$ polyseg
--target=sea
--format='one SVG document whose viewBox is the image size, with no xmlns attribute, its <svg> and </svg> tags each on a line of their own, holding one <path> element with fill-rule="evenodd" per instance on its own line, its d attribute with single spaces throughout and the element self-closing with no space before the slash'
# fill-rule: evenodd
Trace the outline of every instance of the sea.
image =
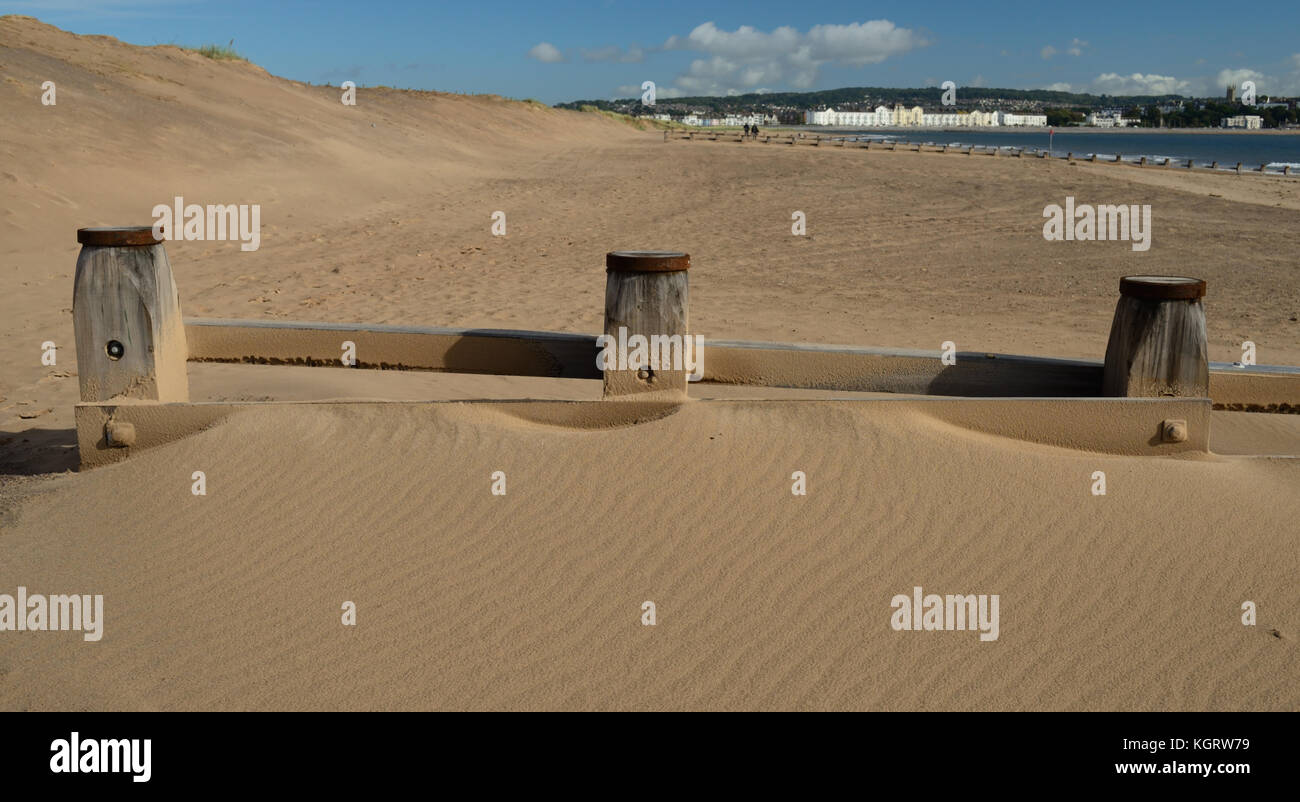
<svg viewBox="0 0 1300 802">
<path fill-rule="evenodd" d="M 1036 153 L 1047 151 L 1051 156 L 1063 158 L 1072 153 L 1077 158 L 1087 158 L 1095 153 L 1100 161 L 1121 156 L 1126 161 L 1136 161 L 1143 157 L 1159 165 L 1168 159 L 1173 165 L 1184 166 L 1190 158 L 1196 166 L 1208 166 L 1217 161 L 1221 169 L 1234 169 L 1239 161 L 1245 169 L 1258 170 L 1262 164 L 1267 172 L 1280 172 L 1289 165 L 1293 174 L 1300 173 L 1300 132 L 1281 134 L 1262 134 L 1215 132 L 1182 133 L 1056 130 L 1050 136 L 1047 129 L 966 130 L 962 129 L 848 129 L 816 126 L 801 128 L 805 132 L 836 136 L 847 136 L 860 140 L 1007 149 Z"/>
</svg>

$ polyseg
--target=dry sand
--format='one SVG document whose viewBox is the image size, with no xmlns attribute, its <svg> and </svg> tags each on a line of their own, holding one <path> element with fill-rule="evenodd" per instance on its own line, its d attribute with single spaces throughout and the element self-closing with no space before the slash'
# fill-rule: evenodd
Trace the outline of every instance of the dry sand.
<svg viewBox="0 0 1300 802">
<path fill-rule="evenodd" d="M 172 48 L 139 48 L 12 18 L 0 19 L 0 281 L 0 592 L 104 593 L 106 637 L 92 644 L 73 633 L 0 633 L 0 709 L 496 708 L 1293 709 L 1300 707 L 1299 460 L 1257 456 L 1293 452 L 1294 417 L 1216 412 L 1214 454 L 1193 460 L 1105 457 L 979 435 L 920 416 L 834 403 L 690 402 L 653 423 L 597 429 L 544 425 L 481 405 L 266 407 L 108 469 L 26 479 L 76 465 L 71 409 L 77 398 L 70 305 L 77 226 L 145 224 L 155 202 L 261 203 L 262 249 L 246 254 L 234 243 L 167 244 L 187 315 L 599 332 L 605 251 L 625 247 L 676 248 L 692 253 L 692 326 L 708 338 L 886 345 L 1100 358 L 1121 274 L 1176 272 L 1207 278 L 1211 359 L 1232 361 L 1251 338 L 1263 363 L 1300 365 L 1300 301 L 1294 256 L 1300 182 L 977 157 L 732 144 L 671 143 L 602 118 L 489 98 L 360 89 L 356 109 L 340 105 L 338 89 L 307 86 Z M 595 383 L 191 364 L 196 399 L 587 397 Z M 1151 251 L 1133 254 L 1126 243 L 1045 243 L 1040 211 L 1068 195 L 1092 203 L 1151 203 L 1156 230 Z M 938 593 L 1000 593 L 1001 638 L 985 644 L 972 632 L 893 632 L 889 599 L 917 585 Z M 57 81 L 58 107 L 39 105 L 41 81 Z M 807 213 L 809 237 L 790 236 L 791 211 Z M 40 365 L 42 341 L 61 345 L 57 367 Z M 508 237 L 490 236 L 492 211 L 507 212 Z M 208 496 L 190 495 L 191 471 L 207 472 Z M 794 470 L 808 472 L 809 496 L 789 493 Z M 1259 604 L 1259 625 L 1241 626 L 1242 601 Z M 640 626 L 642 601 L 658 603 L 659 624 Z M 358 626 L 340 625 L 342 601 L 357 602 Z M 492 471 L 507 472 L 507 496 L 489 494 Z M 1094 470 L 1107 472 L 1108 495 L 1089 493 Z"/>
</svg>

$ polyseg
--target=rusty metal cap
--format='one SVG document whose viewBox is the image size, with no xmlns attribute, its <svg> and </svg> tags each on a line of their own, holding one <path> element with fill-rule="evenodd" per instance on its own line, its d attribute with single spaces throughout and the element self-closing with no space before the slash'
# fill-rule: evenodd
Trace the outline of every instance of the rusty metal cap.
<svg viewBox="0 0 1300 802">
<path fill-rule="evenodd" d="M 615 251 L 607 253 L 606 260 L 607 272 L 649 273 L 658 272 L 676 272 L 689 270 L 690 258 L 688 254 L 677 252 L 653 251 Z"/>
<path fill-rule="evenodd" d="M 151 246 L 164 241 L 154 236 L 152 226 L 129 226 L 127 227 L 97 227 L 81 228 L 77 230 L 77 241 L 83 245 L 104 246 Z"/>
<path fill-rule="evenodd" d="M 1120 285 L 1121 296 L 1149 300 L 1194 300 L 1203 297 L 1206 292 L 1206 284 L 1204 280 L 1189 277 L 1142 275 L 1122 277 Z"/>
</svg>

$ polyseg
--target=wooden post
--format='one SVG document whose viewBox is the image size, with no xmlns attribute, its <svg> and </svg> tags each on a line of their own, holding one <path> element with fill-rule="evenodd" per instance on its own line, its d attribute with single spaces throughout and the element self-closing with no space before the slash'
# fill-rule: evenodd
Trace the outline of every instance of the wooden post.
<svg viewBox="0 0 1300 802">
<path fill-rule="evenodd" d="M 677 347 L 684 349 L 689 331 L 689 255 L 678 252 L 636 251 L 609 252 L 606 258 L 605 333 L 614 339 L 613 347 L 618 349 L 621 335 L 631 355 L 634 343 L 629 342 L 635 335 L 645 338 L 651 355 L 658 344 L 671 341 L 650 339 L 677 337 Z M 686 392 L 688 373 L 685 360 L 692 355 L 697 360 L 700 355 L 693 349 L 682 352 L 682 370 L 665 369 L 663 364 L 633 369 L 604 368 L 604 394 L 606 398 L 667 391 Z"/>
<path fill-rule="evenodd" d="M 1147 166 L 1147 161 L 1148 161 L 1146 156 L 1141 156 L 1139 162 L 1139 166 L 1143 167 Z"/>
<path fill-rule="evenodd" d="M 1102 395 L 1116 397 L 1209 397 L 1206 320 L 1201 298 L 1205 295 L 1206 282 L 1193 278 L 1165 276 L 1128 276 L 1121 280 L 1121 297 L 1116 306 L 1104 363 Z"/>
<path fill-rule="evenodd" d="M 1216 161 L 1212 161 L 1212 163 L 1210 169 L 1215 170 L 1219 169 L 1218 168 L 1218 164 L 1217 159 Z"/>
<path fill-rule="evenodd" d="M 167 402 L 188 402 L 186 363 L 188 355 L 178 294 L 164 246 L 149 227 L 83 228 L 76 235 L 82 245 L 74 276 L 73 317 L 81 401 L 105 401 L 120 397 Z"/>
<path fill-rule="evenodd" d="M 1097 155 L 1095 152 L 1091 154 L 1090 158 L 1090 162 L 1095 163 L 1097 162 Z"/>
<path fill-rule="evenodd" d="M 1236 164 L 1236 172 L 1239 176 L 1241 173 L 1242 165 L 1241 161 Z"/>
</svg>

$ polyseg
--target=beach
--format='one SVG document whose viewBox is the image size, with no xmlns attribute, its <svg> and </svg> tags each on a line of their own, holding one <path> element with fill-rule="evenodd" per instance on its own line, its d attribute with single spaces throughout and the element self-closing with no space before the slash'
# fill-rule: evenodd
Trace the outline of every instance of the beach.
<svg viewBox="0 0 1300 802">
<path fill-rule="evenodd" d="M 266 405 L 112 466 L 79 472 L 73 410 L 79 398 L 71 303 L 80 227 L 149 224 L 155 203 L 260 204 L 258 250 L 228 241 L 165 243 L 186 317 L 532 330 L 592 334 L 602 331 L 606 252 L 650 248 L 690 253 L 691 329 L 708 339 L 851 345 L 1101 359 L 1124 274 L 1188 274 L 1205 279 L 1209 360 L 1234 363 L 1252 341 L 1260 364 L 1300 366 L 1300 291 L 1293 241 L 1300 224 L 1300 182 L 1292 178 L 898 151 L 673 140 L 603 117 L 502 98 L 361 88 L 354 108 L 340 103 L 340 89 L 285 80 L 245 62 L 219 62 L 172 47 L 141 48 L 8 16 L 0 20 L 0 89 L 8 135 L 0 143 L 0 322 L 0 591 L 104 594 L 104 639 L 30 631 L 0 635 L 0 709 L 631 709 L 1294 710 L 1300 707 L 1299 464 L 1297 416 L 1215 412 L 1211 452 L 1182 458 L 1122 457 L 995 436 L 898 407 L 858 407 L 834 394 L 700 386 L 665 414 L 591 426 L 480 403 L 418 404 L 418 400 L 598 400 L 599 381 L 189 363 L 192 402 L 366 399 L 372 404 Z M 1000 635 L 893 630 L 889 600 L 914 591 L 1001 595 Z M 1151 206 L 1151 248 L 1138 253 L 1126 242 L 1052 242 L 1043 237 L 1045 206 L 1077 202 Z M 37 102 L 46 79 L 59 84 L 57 107 Z M 1089 493 L 1094 471 L 1107 473 L 1108 495 Z M 357 626 L 339 626 L 343 602 L 355 603 Z M 1242 626 L 1245 600 L 1258 604 L 1259 624 Z M 494 471 L 509 477 L 505 496 L 489 492 Z M 655 602 L 659 623 L 642 626 L 643 602 Z M 808 495 L 791 493 L 793 472 L 806 473 Z M 206 496 L 192 494 L 193 471 L 205 472 Z M 57 364 L 42 364 L 46 341 L 56 343 Z"/>
</svg>

